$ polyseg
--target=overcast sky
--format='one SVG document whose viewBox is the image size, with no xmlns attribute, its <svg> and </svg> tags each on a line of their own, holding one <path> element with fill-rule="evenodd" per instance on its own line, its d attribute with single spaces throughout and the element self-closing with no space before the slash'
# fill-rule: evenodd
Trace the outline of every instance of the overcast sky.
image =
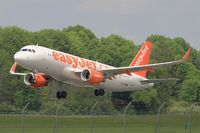
<svg viewBox="0 0 200 133">
<path fill-rule="evenodd" d="M 141 43 L 146 39 L 148 35 L 155 34 L 159 34 L 167 36 L 173 38 L 178 37 L 182 37 L 194 47 L 200 50 L 200 0 L 0 0 L 0 26 L 8 26 L 15 25 L 21 27 L 30 31 L 37 31 L 41 29 L 48 28 L 61 29 L 68 26 L 73 25 L 79 24 L 84 26 L 88 28 L 93 32 L 99 37 L 107 36 L 111 34 L 118 34 L 124 37 L 132 40 L 137 43 Z"/>
</svg>

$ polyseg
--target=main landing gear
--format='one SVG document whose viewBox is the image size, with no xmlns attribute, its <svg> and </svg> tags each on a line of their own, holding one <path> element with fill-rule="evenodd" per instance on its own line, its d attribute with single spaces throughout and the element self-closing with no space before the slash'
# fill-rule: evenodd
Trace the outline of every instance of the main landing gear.
<svg viewBox="0 0 200 133">
<path fill-rule="evenodd" d="M 57 91 L 56 95 L 57 99 L 62 99 L 60 98 L 66 99 L 67 97 L 67 92 L 65 91 Z"/>
<path fill-rule="evenodd" d="M 95 89 L 94 91 L 94 95 L 97 96 L 103 96 L 105 93 L 104 89 Z"/>
<path fill-rule="evenodd" d="M 67 97 L 67 93 L 68 92 L 64 91 L 63 90 L 64 87 L 62 82 L 60 82 L 60 91 L 57 91 L 56 95 L 57 99 L 62 99 L 60 98 L 66 99 Z"/>
</svg>

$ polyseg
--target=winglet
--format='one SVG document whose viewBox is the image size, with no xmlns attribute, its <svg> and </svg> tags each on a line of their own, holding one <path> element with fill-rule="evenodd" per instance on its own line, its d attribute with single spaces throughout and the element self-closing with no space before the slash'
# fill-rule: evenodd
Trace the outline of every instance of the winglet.
<svg viewBox="0 0 200 133">
<path fill-rule="evenodd" d="M 184 57 L 183 58 L 184 61 L 188 61 L 187 60 L 190 54 L 191 50 L 190 48 L 189 48 L 186 53 Z"/>
<path fill-rule="evenodd" d="M 16 73 L 17 63 L 14 63 L 10 70 L 11 75 L 12 74 Z"/>
</svg>

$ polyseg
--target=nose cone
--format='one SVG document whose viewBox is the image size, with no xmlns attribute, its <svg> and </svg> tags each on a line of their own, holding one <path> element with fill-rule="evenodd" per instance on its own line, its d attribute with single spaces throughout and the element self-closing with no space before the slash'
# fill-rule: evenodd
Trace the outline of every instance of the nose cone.
<svg viewBox="0 0 200 133">
<path fill-rule="evenodd" d="M 17 52 L 14 56 L 14 60 L 18 63 L 20 63 L 23 59 L 23 55 L 19 52 Z"/>
<path fill-rule="evenodd" d="M 33 55 L 30 55 L 33 53 L 18 51 L 20 52 L 15 53 L 14 58 L 15 62 L 21 66 L 27 68 L 32 68 L 30 66 L 34 65 L 34 61 L 33 58 L 29 58 Z"/>
</svg>

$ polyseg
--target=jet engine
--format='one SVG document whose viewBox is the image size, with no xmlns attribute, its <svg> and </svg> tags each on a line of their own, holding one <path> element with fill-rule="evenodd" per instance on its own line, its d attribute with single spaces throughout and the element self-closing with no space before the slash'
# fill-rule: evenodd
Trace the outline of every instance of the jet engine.
<svg viewBox="0 0 200 133">
<path fill-rule="evenodd" d="M 104 82 L 105 79 L 104 78 L 103 73 L 102 73 L 98 71 L 85 69 L 85 71 L 84 69 L 81 73 L 81 78 L 82 80 L 91 84 L 98 84 L 102 82 Z"/>
<path fill-rule="evenodd" d="M 44 75 L 46 74 L 40 73 L 35 73 L 37 74 L 31 73 L 29 73 L 24 76 L 24 80 L 25 84 L 34 88 L 40 88 L 48 85 L 48 80 L 46 76 Z"/>
</svg>

